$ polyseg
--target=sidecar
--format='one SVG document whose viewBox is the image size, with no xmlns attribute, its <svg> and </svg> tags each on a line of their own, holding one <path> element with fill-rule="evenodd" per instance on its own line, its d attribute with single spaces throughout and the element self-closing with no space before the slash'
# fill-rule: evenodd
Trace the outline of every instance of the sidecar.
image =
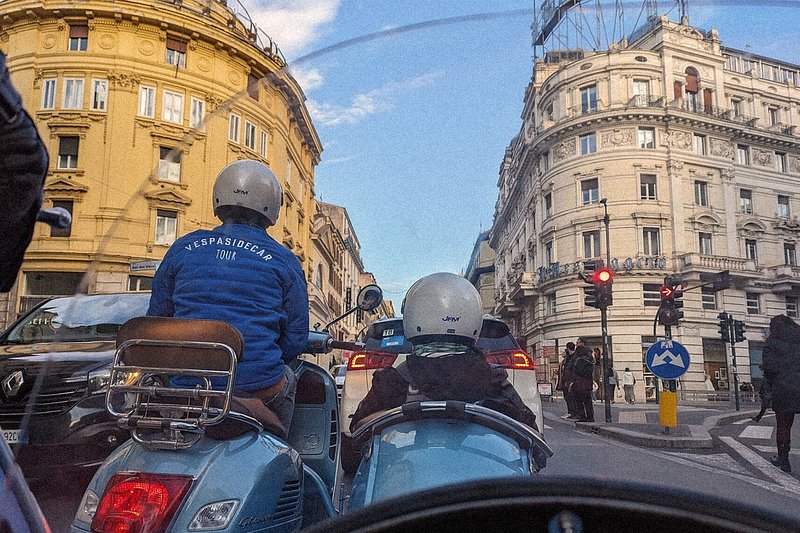
<svg viewBox="0 0 800 533">
<path fill-rule="evenodd" d="M 362 450 L 363 458 L 354 478 L 347 508 L 351 510 L 392 497 L 456 483 L 506 477 L 529 477 L 542 469 L 553 452 L 537 431 L 502 414 L 478 405 L 450 401 L 446 402 L 414 402 L 368 417 L 353 435 L 354 444 Z"/>
</svg>

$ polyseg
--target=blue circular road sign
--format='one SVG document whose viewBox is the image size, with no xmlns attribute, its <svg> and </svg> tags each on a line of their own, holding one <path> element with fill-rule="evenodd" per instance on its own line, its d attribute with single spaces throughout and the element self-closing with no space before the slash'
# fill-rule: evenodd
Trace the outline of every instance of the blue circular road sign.
<svg viewBox="0 0 800 533">
<path fill-rule="evenodd" d="M 664 339 L 653 343 L 647 351 L 645 360 L 648 367 L 656 377 L 663 379 L 675 379 L 681 376 L 687 371 L 690 364 L 690 357 L 688 352 L 684 346 L 676 341 Z"/>
</svg>

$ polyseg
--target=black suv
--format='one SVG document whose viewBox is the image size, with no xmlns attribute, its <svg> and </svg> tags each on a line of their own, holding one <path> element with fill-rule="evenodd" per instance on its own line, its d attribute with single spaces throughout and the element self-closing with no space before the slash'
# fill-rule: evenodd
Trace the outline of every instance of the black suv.
<svg viewBox="0 0 800 533">
<path fill-rule="evenodd" d="M 129 437 L 128 432 L 119 427 L 105 408 L 105 394 L 115 347 L 116 334 L 122 324 L 131 318 L 145 315 L 149 301 L 150 293 L 120 293 L 122 294 L 79 295 L 49 299 L 41 303 L 19 319 L 0 336 L 0 434 L 11 446 L 17 448 L 17 459 L 26 477 L 33 480 L 52 478 L 54 471 L 68 475 L 82 472 L 91 473 L 111 451 Z"/>
</svg>

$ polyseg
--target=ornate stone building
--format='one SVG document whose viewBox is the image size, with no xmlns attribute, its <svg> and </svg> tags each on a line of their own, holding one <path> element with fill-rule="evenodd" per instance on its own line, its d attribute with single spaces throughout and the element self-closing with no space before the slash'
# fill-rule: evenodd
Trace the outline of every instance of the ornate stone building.
<svg viewBox="0 0 800 533">
<path fill-rule="evenodd" d="M 14 291 L 0 300 L 0 325 L 46 296 L 72 293 L 88 270 L 85 283 L 90 293 L 147 289 L 155 267 L 175 237 L 199 228 L 211 228 L 218 223 L 212 212 L 211 193 L 214 178 L 222 167 L 236 159 L 251 158 L 266 162 L 283 182 L 285 193 L 284 211 L 270 234 L 292 250 L 310 275 L 311 221 L 315 214 L 314 173 L 322 148 L 306 108 L 304 94 L 295 80 L 283 68 L 285 62 L 276 46 L 251 22 L 234 12 L 224 0 L 152 0 L 63 2 L 50 0 L 6 0 L 0 4 L 0 49 L 7 54 L 10 74 L 48 147 L 51 161 L 45 187 L 45 206 L 61 206 L 73 212 L 73 226 L 68 230 L 37 229 Z"/>
<path fill-rule="evenodd" d="M 489 245 L 489 236 L 490 232 L 488 230 L 481 233 L 476 240 L 464 277 L 470 281 L 478 290 L 480 294 L 483 307 L 484 314 L 493 314 L 495 305 L 494 294 L 494 269 L 495 253 Z"/>
<path fill-rule="evenodd" d="M 797 318 L 800 283 L 797 249 L 800 244 L 800 140 L 795 129 L 800 120 L 800 67 L 721 46 L 717 30 L 704 31 L 662 17 L 650 21 L 627 40 L 600 52 L 578 50 L 554 51 L 535 61 L 533 78 L 525 93 L 522 128 L 507 150 L 498 177 L 499 194 L 489 243 L 497 254 L 495 265 L 496 312 L 513 324 L 517 336 L 526 337 L 530 353 L 559 353 L 566 342 L 584 335 L 594 347 L 600 345 L 600 312 L 584 304 L 585 283 L 578 278 L 587 260 L 609 258 L 614 272 L 614 302 L 608 313 L 612 360 L 617 371 L 629 366 L 638 376 L 638 394 L 653 397 L 653 380 L 643 363 L 643 353 L 664 329 L 653 322 L 660 302 L 659 289 L 667 275 L 681 276 L 685 285 L 685 317 L 672 335 L 689 349 L 693 363 L 679 385 L 685 389 L 702 389 L 706 373 L 719 391 L 733 387 L 734 360 L 718 335 L 718 314 L 724 310 L 747 323 L 747 341 L 737 345 L 735 361 L 740 382 L 759 382 L 764 330 L 773 315 L 784 313 Z M 729 270 L 734 285 L 720 293 L 701 285 L 701 277 Z M 555 362 L 547 361 L 539 367 L 540 380 L 554 379 Z M 604 213 L 609 214 L 610 250 L 605 240 Z"/>
</svg>

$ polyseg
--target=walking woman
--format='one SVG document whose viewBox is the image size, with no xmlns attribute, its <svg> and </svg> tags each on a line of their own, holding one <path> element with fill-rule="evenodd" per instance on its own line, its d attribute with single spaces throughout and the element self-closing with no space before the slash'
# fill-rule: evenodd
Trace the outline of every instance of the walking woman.
<svg viewBox="0 0 800 533">
<path fill-rule="evenodd" d="M 634 376 L 629 367 L 625 367 L 623 374 L 623 386 L 625 401 L 630 404 L 635 404 L 635 399 L 634 386 L 636 382 L 635 376 Z"/>
<path fill-rule="evenodd" d="M 770 333 L 763 350 L 763 360 L 764 374 L 772 393 L 772 408 L 776 415 L 776 426 L 777 455 L 772 457 L 772 463 L 785 472 L 792 472 L 789 460 L 791 430 L 795 414 L 800 412 L 800 346 L 797 341 L 800 336 L 800 327 L 789 316 L 779 315 L 772 318 L 770 322 Z"/>
</svg>

